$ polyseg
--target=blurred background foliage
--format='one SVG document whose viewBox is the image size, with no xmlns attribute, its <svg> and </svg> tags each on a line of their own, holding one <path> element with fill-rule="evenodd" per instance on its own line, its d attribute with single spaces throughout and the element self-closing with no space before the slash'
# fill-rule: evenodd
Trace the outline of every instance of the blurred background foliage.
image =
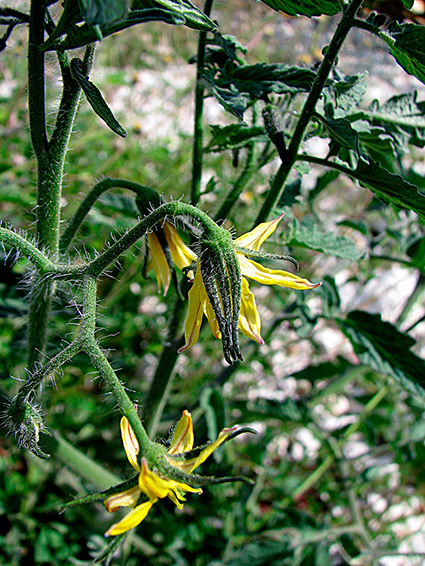
<svg viewBox="0 0 425 566">
<path fill-rule="evenodd" d="M 185 407 L 193 413 L 197 443 L 213 438 L 222 427 L 247 423 L 259 432 L 226 445 L 202 469 L 208 475 L 244 474 L 257 480 L 254 487 L 238 484 L 207 487 L 201 497 L 189 496 L 182 512 L 162 501 L 111 560 L 116 565 L 240 566 L 419 565 L 425 562 L 425 447 L 424 401 L 402 385 L 406 376 L 424 382 L 424 224 L 415 214 L 385 205 L 364 188 L 313 166 L 299 168 L 275 213 L 285 210 L 285 219 L 266 247 L 269 252 L 289 251 L 300 263 L 302 277 L 324 282 L 320 290 L 299 295 L 286 289 L 254 288 L 262 317 L 265 345 L 260 346 L 241 337 L 245 362 L 228 367 L 222 358 L 220 343 L 205 328 L 197 345 L 179 356 L 158 436 L 164 438 Z M 68 155 L 63 202 L 64 217 L 69 217 L 92 185 L 103 177 L 126 178 L 155 188 L 167 198 L 186 198 L 191 180 L 193 93 L 198 33 L 188 28 L 152 23 L 104 39 L 97 50 L 93 78 L 129 136 L 124 140 L 114 135 L 82 101 Z M 95 488 L 60 461 L 41 461 L 17 448 L 13 438 L 0 437 L 0 565 L 89 564 L 107 547 L 103 534 L 113 519 L 99 503 L 58 512 L 64 503 Z M 162 350 L 176 294 L 172 288 L 165 297 L 158 293 L 153 276 L 143 278 L 144 245 L 128 252 L 99 284 L 99 336 L 120 376 L 135 399 L 143 400 Z M 84 355 L 77 356 L 40 395 L 48 426 L 110 471 L 125 479 L 130 472 L 119 434 L 119 417 L 113 399 L 106 393 Z M 0 60 L 0 207 L 2 219 L 31 231 L 35 198 L 35 167 L 27 127 L 25 29 L 12 35 Z M 234 35 L 247 48 L 247 62 L 289 63 L 314 68 L 335 27 L 335 18 L 290 18 L 257 2 L 214 2 L 213 19 L 218 20 L 221 33 Z M 10 398 L 25 376 L 26 262 L 3 254 L 0 275 L 0 393 Z M 370 71 L 364 103 L 417 89 L 422 100 L 425 88 L 414 77 L 406 76 L 374 38 L 354 29 L 340 56 L 339 66 L 345 73 Z M 106 240 L 136 223 L 138 213 L 131 195 L 118 189 L 105 195 L 94 207 L 79 232 L 80 243 L 88 256 L 101 249 Z M 200 207 L 214 215 L 242 168 L 247 149 L 207 152 Z M 279 160 L 270 148 L 270 158 L 254 172 L 227 220 L 239 236 L 250 229 Z M 56 293 L 48 350 L 51 354 L 76 333 L 74 295 L 63 286 Z M 237 123 L 213 98 L 205 99 L 205 146 L 213 143 L 211 126 Z M 403 167 L 423 187 L 423 150 L 409 145 Z M 52 57 L 48 88 L 49 104 L 56 104 L 59 88 Z M 382 337 L 382 343 L 364 344 L 371 323 Z M 367 320 L 345 318 L 353 309 L 369 313 Z"/>
</svg>

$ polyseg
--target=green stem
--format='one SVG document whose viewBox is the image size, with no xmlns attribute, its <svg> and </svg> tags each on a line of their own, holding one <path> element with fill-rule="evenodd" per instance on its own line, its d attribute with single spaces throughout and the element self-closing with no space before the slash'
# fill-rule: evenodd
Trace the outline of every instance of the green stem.
<svg viewBox="0 0 425 566">
<path fill-rule="evenodd" d="M 309 123 L 330 73 L 348 33 L 353 26 L 356 14 L 363 0 L 352 0 L 345 10 L 333 37 L 328 47 L 318 71 L 309 94 L 303 108 L 293 134 L 284 159 L 273 181 L 272 185 L 256 219 L 256 224 L 266 221 L 271 211 L 279 199 L 282 189 L 292 169 L 297 158 L 297 154 L 302 142 Z"/>
<path fill-rule="evenodd" d="M 38 49 L 44 40 L 44 24 L 46 12 L 45 1 L 33 0 L 31 4 L 28 58 L 28 97 L 31 139 L 37 162 L 38 175 L 37 188 L 36 227 L 38 246 L 49 251 L 52 258 L 56 260 L 58 256 L 59 240 L 60 206 L 64 164 L 70 136 L 79 101 L 80 89 L 71 76 L 66 63 L 66 55 L 58 55 L 61 65 L 63 84 L 63 91 L 55 128 L 50 142 L 47 141 L 45 109 L 44 54 Z M 35 280 L 36 289 L 31 292 L 29 310 L 28 343 L 28 367 L 31 371 L 43 355 L 46 347 L 48 322 L 55 285 L 51 281 L 39 278 Z M 87 72 L 92 63 L 93 47 L 86 48 L 85 64 Z"/>
<path fill-rule="evenodd" d="M 11 246 L 11 247 L 15 248 L 25 257 L 41 272 L 49 271 L 54 265 L 38 248 L 22 236 L 11 230 L 6 228 L 0 227 L 0 241 Z"/>
<path fill-rule="evenodd" d="M 223 229 L 219 227 L 209 216 L 198 209 L 190 205 L 180 202 L 175 201 L 161 205 L 118 240 L 114 245 L 107 249 L 97 258 L 88 264 L 84 270 L 88 274 L 97 277 L 113 262 L 125 251 L 128 249 L 157 224 L 168 216 L 187 216 L 193 219 L 200 224 L 204 232 L 205 238 L 213 241 L 219 239 Z"/>
<path fill-rule="evenodd" d="M 15 407 L 18 407 L 24 403 L 37 391 L 45 379 L 50 376 L 56 371 L 59 371 L 64 364 L 69 361 L 82 350 L 82 346 L 78 338 L 62 350 L 41 367 L 32 373 L 22 386 L 19 391 L 13 402 Z"/>
<path fill-rule="evenodd" d="M 120 483 L 120 478 L 107 470 L 104 466 L 97 463 L 77 449 L 60 435 L 56 432 L 53 437 L 43 436 L 43 449 L 57 460 L 59 460 L 78 475 L 88 481 L 98 489 L 102 490 L 106 490 L 112 485 L 116 485 Z"/>
<path fill-rule="evenodd" d="M 59 249 L 61 253 L 66 252 L 82 223 L 96 201 L 102 194 L 108 190 L 115 188 L 126 189 L 130 190 L 139 195 L 145 196 L 147 191 L 151 191 L 156 197 L 155 201 L 158 197 L 157 193 L 148 187 L 134 182 L 120 179 L 105 178 L 94 186 L 83 200 L 60 238 Z"/>
<path fill-rule="evenodd" d="M 233 207 L 235 205 L 241 194 L 256 168 L 256 164 L 254 163 L 255 149 L 255 143 L 248 143 L 247 154 L 244 168 L 242 172 L 227 195 L 214 218 L 216 222 L 223 220 L 228 217 L 229 212 Z"/>
<path fill-rule="evenodd" d="M 88 354 L 94 367 L 105 381 L 113 394 L 122 414 L 127 418 L 140 444 L 143 454 L 149 458 L 152 451 L 151 447 L 151 443 L 143 426 L 139 418 L 134 404 L 130 399 L 122 383 L 109 363 L 106 356 L 99 346 L 95 338 L 96 324 L 96 302 L 97 282 L 95 278 L 89 275 L 84 278 L 83 287 L 83 311 L 80 338 L 83 350 Z"/>
<path fill-rule="evenodd" d="M 205 61 L 206 36 L 207 32 L 201 31 L 199 35 L 198 51 L 197 56 L 197 70 L 195 92 L 194 134 L 193 151 L 192 181 L 191 194 L 191 204 L 196 205 L 199 201 L 200 197 L 203 157 L 203 118 L 204 90 L 201 79 Z M 205 16 L 210 17 L 213 0 L 205 0 L 204 9 Z"/>
<path fill-rule="evenodd" d="M 159 359 L 155 374 L 148 392 L 144 400 L 143 407 L 143 421 L 151 438 L 155 437 L 172 382 L 173 371 L 178 357 L 178 350 L 184 343 L 183 337 L 175 338 L 181 334 L 182 326 L 182 316 L 185 311 L 186 301 L 180 298 L 177 298 L 168 330 L 167 339 L 164 345 L 161 356 Z"/>
</svg>

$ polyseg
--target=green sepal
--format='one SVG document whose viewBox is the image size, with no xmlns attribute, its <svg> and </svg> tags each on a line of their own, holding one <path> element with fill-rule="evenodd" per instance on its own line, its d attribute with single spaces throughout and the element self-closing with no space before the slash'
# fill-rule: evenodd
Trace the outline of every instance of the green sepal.
<svg viewBox="0 0 425 566">
<path fill-rule="evenodd" d="M 131 479 L 121 483 L 106 490 L 99 492 L 80 498 L 71 501 L 66 503 L 60 508 L 59 513 L 63 513 L 68 508 L 103 500 L 111 496 L 119 493 L 138 485 L 138 474 Z"/>
</svg>

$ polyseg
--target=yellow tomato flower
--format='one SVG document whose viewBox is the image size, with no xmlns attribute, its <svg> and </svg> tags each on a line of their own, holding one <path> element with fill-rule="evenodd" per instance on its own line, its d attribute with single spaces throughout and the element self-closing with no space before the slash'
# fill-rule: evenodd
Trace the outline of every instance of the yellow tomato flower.
<svg viewBox="0 0 425 566">
<path fill-rule="evenodd" d="M 171 281 L 171 269 L 164 248 L 161 244 L 157 234 L 154 231 L 147 234 L 148 245 L 150 250 L 150 256 L 148 264 L 148 269 L 153 268 L 156 278 L 158 286 L 158 291 L 160 291 L 162 285 L 164 297 L 166 295 Z M 170 222 L 166 221 L 162 227 L 165 238 L 173 264 L 180 270 L 192 264 L 196 257 L 194 253 L 183 241 L 175 228 Z"/>
<path fill-rule="evenodd" d="M 169 498 L 180 510 L 185 500 L 184 494 L 188 492 L 202 494 L 202 488 L 194 488 L 187 484 L 164 476 L 150 469 L 146 459 L 142 458 L 140 467 L 138 462 L 139 444 L 135 435 L 126 417 L 122 417 L 120 425 L 123 444 L 128 459 L 133 468 L 139 473 L 138 484 L 132 487 L 107 498 L 104 503 L 108 511 L 113 512 L 122 507 L 129 507 L 133 508 L 122 520 L 112 525 L 105 534 L 106 536 L 122 534 L 135 527 L 145 519 L 151 508 L 159 499 Z M 185 460 L 185 453 L 191 453 L 194 442 L 192 419 L 189 411 L 184 411 L 182 416 L 174 432 L 170 446 L 167 452 L 167 461 L 176 468 L 184 472 L 191 473 L 209 457 L 213 451 L 225 441 L 231 433 L 236 431 L 237 427 L 224 429 L 219 435 L 216 441 L 208 444 L 195 456 L 190 455 Z M 138 502 L 143 494 L 147 497 L 147 501 Z"/>
<path fill-rule="evenodd" d="M 266 285 L 275 285 L 300 290 L 312 289 L 321 285 L 321 283 L 315 284 L 290 272 L 268 268 L 251 259 L 250 256 L 261 255 L 260 249 L 265 240 L 272 235 L 283 216 L 283 214 L 269 222 L 262 223 L 252 230 L 233 241 L 237 259 L 239 263 L 241 275 L 241 300 L 239 316 L 239 330 L 245 335 L 261 344 L 265 343 L 261 337 L 261 320 L 254 297 L 247 280 L 244 276 Z M 214 336 L 219 339 L 223 337 L 216 316 L 207 293 L 203 279 L 200 259 L 196 264 L 196 271 L 193 285 L 189 293 L 189 305 L 185 328 L 185 337 L 186 343 L 178 352 L 186 351 L 197 342 L 204 314 L 207 318 Z"/>
</svg>

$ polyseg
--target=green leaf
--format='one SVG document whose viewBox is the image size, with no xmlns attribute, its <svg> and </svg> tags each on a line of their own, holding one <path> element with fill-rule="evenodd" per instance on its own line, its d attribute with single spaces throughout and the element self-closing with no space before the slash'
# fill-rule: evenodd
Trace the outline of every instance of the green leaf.
<svg viewBox="0 0 425 566">
<path fill-rule="evenodd" d="M 77 3 L 73 0 L 66 0 L 63 13 L 56 27 L 43 46 L 44 51 L 60 48 L 65 50 L 78 48 L 138 24 L 154 21 L 160 21 L 172 25 L 185 25 L 191 28 L 204 31 L 213 31 L 217 27 L 205 14 L 188 0 L 135 0 L 130 12 L 123 12 L 121 19 L 115 21 L 114 16 L 103 16 L 103 24 L 95 23 L 94 25 L 87 21 L 81 25 L 77 25 L 85 18 L 80 14 Z M 94 15 L 94 6 L 105 5 L 99 0 L 80 0 L 90 5 L 89 17 L 96 19 Z M 116 9 L 113 14 L 117 13 Z"/>
<path fill-rule="evenodd" d="M 361 159 L 358 163 L 356 170 L 352 172 L 351 176 L 360 181 L 362 185 L 367 187 L 373 191 L 378 197 L 401 208 L 415 211 L 420 216 L 425 219 L 425 194 L 419 191 L 417 187 L 403 179 L 401 176 L 390 173 L 379 164 L 370 159 L 368 163 Z"/>
<path fill-rule="evenodd" d="M 111 24 L 125 18 L 129 10 L 130 4 L 130 0 L 78 0 L 81 14 L 84 20 L 90 25 L 97 25 L 102 26 Z"/>
<path fill-rule="evenodd" d="M 383 322 L 380 316 L 360 311 L 351 311 L 344 320 L 338 321 L 342 330 L 350 340 L 354 350 L 362 363 L 381 374 L 391 377 L 407 392 L 425 401 L 425 361 L 410 350 L 415 345 L 415 340 L 409 336 L 400 332 L 397 328 L 388 322 Z"/>
<path fill-rule="evenodd" d="M 328 15 L 334 15 L 341 11 L 341 3 L 337 0 L 262 0 L 263 2 L 277 11 L 282 11 L 290 15 L 304 15 L 309 17 L 313 16 Z"/>
<path fill-rule="evenodd" d="M 298 67 L 279 64 L 271 64 L 259 63 L 252 65 L 225 65 L 222 69 L 211 66 L 204 70 L 202 77 L 204 83 L 225 109 L 241 119 L 250 101 L 263 98 L 267 95 L 273 93 L 277 94 L 305 92 L 309 91 L 316 75 L 314 71 Z"/>
<path fill-rule="evenodd" d="M 389 46 L 390 52 L 394 57 L 400 66 L 409 74 L 413 75 L 425 84 L 425 27 L 421 25 L 410 23 L 400 24 L 394 21 L 388 27 L 387 31 L 378 32 L 382 40 Z"/>
<path fill-rule="evenodd" d="M 229 71 L 224 77 L 240 91 L 248 93 L 254 98 L 260 98 L 267 94 L 273 93 L 280 94 L 288 93 L 305 92 L 309 91 L 317 73 L 309 69 L 281 64 L 274 64 L 258 63 L 251 65 L 240 65 Z"/>
<path fill-rule="evenodd" d="M 381 106 L 377 100 L 373 101 L 367 112 L 367 116 L 374 124 L 382 127 L 401 145 L 409 143 L 423 147 L 425 144 L 425 101 L 417 101 L 417 92 L 394 96 Z"/>
<path fill-rule="evenodd" d="M 301 179 L 298 178 L 294 181 L 286 184 L 277 204 L 277 208 L 280 209 L 284 207 L 292 207 L 296 202 L 301 193 Z"/>
<path fill-rule="evenodd" d="M 135 0 L 133 3 L 133 9 L 144 8 L 163 8 L 177 16 L 184 18 L 186 26 L 194 29 L 206 31 L 212 31 L 216 29 L 216 24 L 209 18 L 195 5 L 189 0 Z"/>
<path fill-rule="evenodd" d="M 65 23 L 61 25 L 62 17 L 56 29 L 43 45 L 43 50 L 46 51 L 58 48 L 65 50 L 78 48 L 99 40 L 92 26 L 85 24 L 80 26 Z M 182 25 L 186 23 L 185 18 L 179 15 L 164 9 L 144 9 L 131 11 L 125 19 L 118 22 L 101 28 L 102 37 L 106 37 L 132 26 L 153 21 L 160 21 L 172 25 Z M 60 37 L 66 34 L 65 38 L 57 40 Z"/>
<path fill-rule="evenodd" d="M 394 138 L 386 132 L 385 128 L 371 126 L 370 123 L 364 120 L 360 120 L 353 123 L 352 127 L 358 134 L 358 139 L 362 147 L 372 158 L 385 160 L 387 164 L 389 158 L 394 159 L 396 152 Z"/>
<path fill-rule="evenodd" d="M 234 86 L 230 84 L 228 88 L 222 88 L 215 80 L 214 76 L 215 72 L 210 69 L 205 69 L 201 77 L 202 82 L 207 89 L 226 110 L 241 120 L 242 120 L 245 111 L 250 101 L 248 94 L 243 94 L 236 90 Z"/>
<path fill-rule="evenodd" d="M 359 153 L 358 146 L 358 133 L 351 125 L 349 121 L 345 118 L 336 118 L 338 119 L 320 117 L 320 122 L 324 125 L 329 136 L 337 145 Z"/>
<path fill-rule="evenodd" d="M 127 134 L 126 132 L 115 118 L 112 112 L 103 97 L 98 88 L 86 77 L 82 71 L 82 61 L 76 58 L 71 60 L 71 68 L 73 76 L 80 86 L 85 94 L 87 99 L 95 113 L 109 126 L 113 132 L 125 138 Z"/>
<path fill-rule="evenodd" d="M 333 96 L 335 109 L 334 114 L 335 118 L 339 118 L 344 117 L 355 108 L 356 108 L 361 101 L 366 91 L 366 84 L 367 72 L 358 75 L 348 76 L 338 80 L 334 80 L 328 90 Z"/>
<path fill-rule="evenodd" d="M 331 232 L 321 232 L 312 218 L 306 218 L 301 221 L 293 219 L 286 234 L 283 234 L 283 240 L 286 245 L 303 247 L 321 252 L 325 254 L 355 261 L 362 255 L 356 248 L 353 240 L 345 236 L 340 236 Z"/>
<path fill-rule="evenodd" d="M 257 126 L 249 126 L 243 123 L 239 123 L 222 127 L 217 125 L 211 126 L 212 138 L 206 149 L 206 151 L 216 152 L 228 149 L 239 149 L 245 147 L 250 141 L 263 142 L 269 140 L 263 127 Z"/>
</svg>

